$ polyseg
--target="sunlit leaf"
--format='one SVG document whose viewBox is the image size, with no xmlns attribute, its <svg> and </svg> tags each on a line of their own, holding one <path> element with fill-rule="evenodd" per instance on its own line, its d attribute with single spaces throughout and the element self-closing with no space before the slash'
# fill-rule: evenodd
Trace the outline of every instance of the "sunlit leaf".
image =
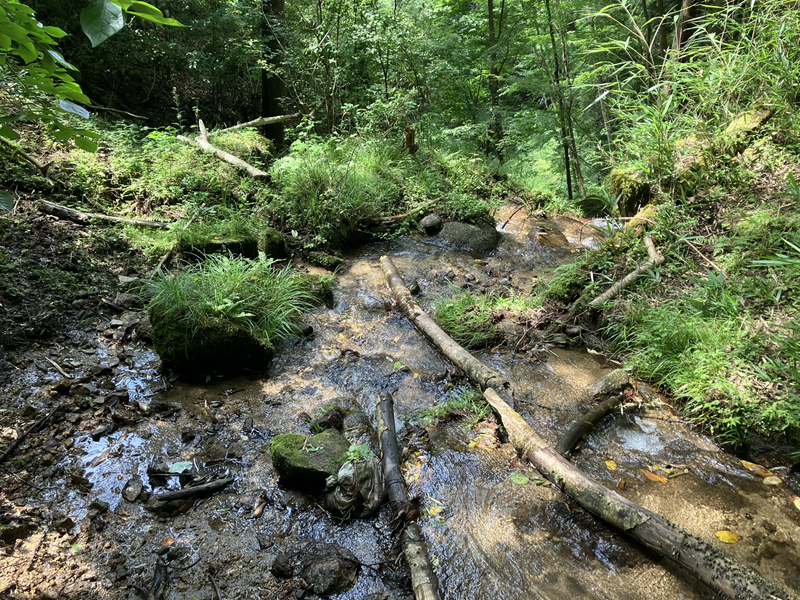
<svg viewBox="0 0 800 600">
<path fill-rule="evenodd" d="M 522 473 L 517 472 L 513 472 L 509 474 L 509 479 L 514 483 L 518 485 L 527 485 L 530 481 L 529 477 Z"/>
<path fill-rule="evenodd" d="M 0 189 L 0 210 L 4 210 L 10 212 L 13 210 L 14 203 L 14 199 L 12 195 L 8 192 Z"/>
<path fill-rule="evenodd" d="M 737 533 L 730 531 L 726 530 L 716 531 L 715 535 L 721 542 L 729 544 L 734 544 L 738 542 L 741 538 Z"/>
<path fill-rule="evenodd" d="M 795 506 L 799 511 L 800 509 L 800 496 L 794 495 L 792 497 L 792 501 Z"/>
<path fill-rule="evenodd" d="M 59 106 L 64 110 L 70 113 L 80 116 L 85 119 L 89 119 L 91 117 L 91 113 L 84 108 L 74 103 L 67 100 L 61 99 L 59 102 Z"/>
<path fill-rule="evenodd" d="M 666 477 L 656 474 L 644 469 L 639 470 L 650 480 L 656 482 L 660 482 L 665 484 L 669 481 Z"/>
<path fill-rule="evenodd" d="M 74 141 L 77 146 L 85 151 L 93 153 L 97 151 L 97 144 L 87 138 L 78 136 L 79 137 L 75 137 Z"/>
<path fill-rule="evenodd" d="M 607 467 L 610 471 L 615 471 L 617 468 L 617 463 L 613 460 L 606 460 L 605 463 Z"/>
<path fill-rule="evenodd" d="M 18 138 L 19 134 L 14 130 L 6 125 L 0 125 L 0 136 L 9 139 L 14 140 Z"/>
<path fill-rule="evenodd" d="M 80 18 L 80 23 L 83 30 L 92 43 L 92 47 L 96 47 L 110 37 L 119 31 L 124 27 L 123 8 L 106 0 L 93 0 L 88 6 L 81 11 Z"/>
<path fill-rule="evenodd" d="M 191 470 L 194 464 L 190 461 L 180 461 L 176 462 L 169 466 L 168 472 L 173 473 L 177 473 L 179 474 L 187 470 Z"/>
</svg>

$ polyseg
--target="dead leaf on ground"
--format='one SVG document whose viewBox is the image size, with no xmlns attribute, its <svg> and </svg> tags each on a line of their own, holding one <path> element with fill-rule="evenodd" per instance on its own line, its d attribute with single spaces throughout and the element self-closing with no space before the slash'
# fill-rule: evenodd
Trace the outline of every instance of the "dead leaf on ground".
<svg viewBox="0 0 800 600">
<path fill-rule="evenodd" d="M 666 484 L 669 480 L 665 477 L 644 469 L 639 470 L 650 480 L 656 482 L 660 482 Z"/>
<path fill-rule="evenodd" d="M 610 471 L 615 471 L 617 468 L 617 463 L 613 460 L 606 460 L 605 463 L 607 467 Z"/>
<path fill-rule="evenodd" d="M 740 460 L 743 466 L 757 475 L 763 478 L 774 476 L 774 473 L 773 473 L 761 465 L 744 460 Z"/>
<path fill-rule="evenodd" d="M 741 538 L 737 533 L 730 531 L 726 530 L 716 531 L 715 535 L 721 542 L 729 544 L 734 544 L 738 542 Z"/>
</svg>

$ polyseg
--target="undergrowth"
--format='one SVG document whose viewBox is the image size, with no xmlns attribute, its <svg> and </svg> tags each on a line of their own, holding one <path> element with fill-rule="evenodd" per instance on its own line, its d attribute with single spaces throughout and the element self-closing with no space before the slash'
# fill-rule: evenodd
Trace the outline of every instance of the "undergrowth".
<svg viewBox="0 0 800 600">
<path fill-rule="evenodd" d="M 471 386 L 460 386 L 451 390 L 432 407 L 425 409 L 414 416 L 414 420 L 426 422 L 445 418 L 452 414 L 460 414 L 468 418 L 467 427 L 471 427 L 491 414 L 491 409 L 484 399 L 480 390 Z"/>
</svg>

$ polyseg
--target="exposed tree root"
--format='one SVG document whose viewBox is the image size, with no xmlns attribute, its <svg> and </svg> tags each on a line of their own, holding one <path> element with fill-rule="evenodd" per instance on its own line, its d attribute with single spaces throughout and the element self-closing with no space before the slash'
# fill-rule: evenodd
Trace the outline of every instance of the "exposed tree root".
<svg viewBox="0 0 800 600">
<path fill-rule="evenodd" d="M 208 135 L 204 124 L 201 118 L 198 122 L 200 134 L 196 139 L 191 139 L 181 135 L 176 136 L 179 140 L 196 146 L 205 152 L 209 153 L 219 159 L 246 171 L 250 175 L 255 178 L 263 178 L 269 175 L 265 172 L 255 167 L 235 156 L 211 145 L 208 140 Z"/>
<path fill-rule="evenodd" d="M 401 544 L 411 571 L 412 585 L 416 600 L 441 600 L 437 580 L 427 553 L 426 546 L 420 528 L 407 510 L 403 510 L 410 502 L 405 482 L 400 471 L 399 452 L 396 435 L 392 396 L 385 393 L 379 396 L 376 408 L 377 426 L 381 450 L 381 455 L 388 491 L 389 500 L 398 512 L 397 518 L 402 521 Z"/>
<path fill-rule="evenodd" d="M 547 478 L 559 487 L 585 509 L 653 550 L 688 569 L 695 577 L 717 592 L 734 599 L 743 600 L 792 599 L 788 593 L 766 581 L 759 574 L 731 559 L 714 546 L 690 534 L 664 518 L 630 501 L 586 475 L 551 448 L 497 392 L 505 394 L 509 383 L 501 377 L 488 376 L 493 372 L 468 353 L 431 320 L 410 297 L 410 293 L 388 257 L 381 257 L 381 263 L 399 304 L 412 322 L 453 362 L 463 370 L 473 381 L 484 389 L 484 397 L 499 416 L 515 448 Z M 657 252 L 651 241 L 648 247 L 652 258 Z"/>
<path fill-rule="evenodd" d="M 650 236 L 645 236 L 644 241 L 647 248 L 649 257 L 649 261 L 635 269 L 621 280 L 593 300 L 589 302 L 589 307 L 596 307 L 612 299 L 628 285 L 648 270 L 664 262 L 664 258 L 656 248 Z"/>
</svg>

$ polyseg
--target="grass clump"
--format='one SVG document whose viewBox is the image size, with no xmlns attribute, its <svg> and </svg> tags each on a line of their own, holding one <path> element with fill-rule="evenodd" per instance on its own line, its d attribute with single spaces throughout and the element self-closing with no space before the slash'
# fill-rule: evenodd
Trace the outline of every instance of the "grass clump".
<svg viewBox="0 0 800 600">
<path fill-rule="evenodd" d="M 469 421 L 467 427 L 471 427 L 487 417 L 491 413 L 491 409 L 484 399 L 480 390 L 471 386 L 467 385 L 457 387 L 451 390 L 438 402 L 433 406 L 422 411 L 416 415 L 415 419 L 423 422 L 444 419 L 453 414 L 458 414 L 468 417 Z"/>
<path fill-rule="evenodd" d="M 435 318 L 438 323 L 453 339 L 466 348 L 479 348 L 487 345 L 498 337 L 494 326 L 493 311 L 496 306 L 496 298 L 490 294 L 474 293 L 467 291 L 448 298 L 440 298 L 435 304 Z"/>
<path fill-rule="evenodd" d="M 203 346 L 220 326 L 245 331 L 256 340 L 270 346 L 295 334 L 299 330 L 294 317 L 311 306 L 311 299 L 305 280 L 296 277 L 289 268 L 276 269 L 270 259 L 249 260 L 222 256 L 210 256 L 207 260 L 175 275 L 160 272 L 150 283 L 148 289 L 151 298 L 149 310 L 157 336 L 158 323 L 178 329 L 177 337 L 184 340 L 184 352 L 188 354 L 195 345 Z M 164 348 L 171 357 L 177 349 Z"/>
</svg>

